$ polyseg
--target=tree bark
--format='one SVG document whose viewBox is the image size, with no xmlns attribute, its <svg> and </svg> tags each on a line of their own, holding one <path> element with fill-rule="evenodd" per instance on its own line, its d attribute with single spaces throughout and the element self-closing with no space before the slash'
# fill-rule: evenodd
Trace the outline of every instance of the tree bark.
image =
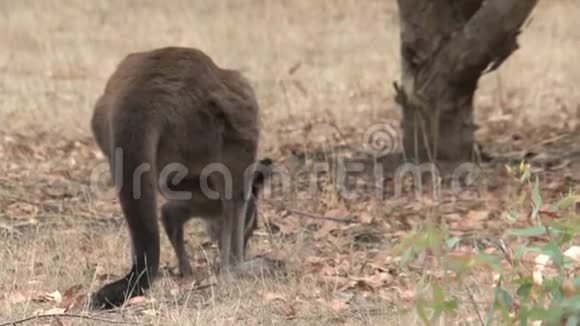
<svg viewBox="0 0 580 326">
<path fill-rule="evenodd" d="M 476 127 L 473 117 L 473 101 L 478 82 L 483 73 L 497 69 L 518 47 L 517 38 L 523 25 L 539 0 L 398 0 L 400 17 L 402 73 L 400 84 L 395 82 L 396 100 L 402 109 L 403 146 L 407 159 L 421 162 L 443 160 L 460 162 L 473 159 L 475 152 L 474 134 Z"/>
</svg>

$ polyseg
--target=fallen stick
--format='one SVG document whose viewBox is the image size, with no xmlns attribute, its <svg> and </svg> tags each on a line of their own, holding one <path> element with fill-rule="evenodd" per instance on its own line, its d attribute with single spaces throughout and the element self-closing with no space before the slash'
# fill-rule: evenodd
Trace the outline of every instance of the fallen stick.
<svg viewBox="0 0 580 326">
<path fill-rule="evenodd" d="M 349 224 L 353 224 L 357 222 L 356 220 L 348 217 L 341 218 L 339 217 L 332 217 L 306 212 L 301 211 L 287 208 L 285 208 L 288 212 L 304 217 L 315 219 L 332 221 L 340 223 Z"/>
<path fill-rule="evenodd" d="M 0 326 L 13 326 L 25 323 L 27 322 L 44 318 L 72 318 L 89 320 L 101 322 L 109 324 L 128 325 L 149 325 L 144 323 L 126 321 L 122 320 L 113 320 L 94 317 L 87 315 L 62 313 L 64 314 L 46 314 L 28 317 L 21 319 L 3 323 Z"/>
</svg>

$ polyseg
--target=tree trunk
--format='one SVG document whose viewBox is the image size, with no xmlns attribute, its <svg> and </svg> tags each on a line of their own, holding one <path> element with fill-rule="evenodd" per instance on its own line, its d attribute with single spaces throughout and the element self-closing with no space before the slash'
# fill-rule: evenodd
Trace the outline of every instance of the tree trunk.
<svg viewBox="0 0 580 326">
<path fill-rule="evenodd" d="M 476 129 L 473 117 L 473 101 L 480 77 L 484 73 L 496 69 L 518 48 L 517 39 L 523 24 L 539 0 L 398 0 L 400 16 L 402 72 L 400 84 L 395 83 L 396 101 L 402 108 L 403 147 L 407 158 L 418 162 L 444 160 L 457 162 L 471 160 L 475 151 L 474 133 Z"/>
</svg>

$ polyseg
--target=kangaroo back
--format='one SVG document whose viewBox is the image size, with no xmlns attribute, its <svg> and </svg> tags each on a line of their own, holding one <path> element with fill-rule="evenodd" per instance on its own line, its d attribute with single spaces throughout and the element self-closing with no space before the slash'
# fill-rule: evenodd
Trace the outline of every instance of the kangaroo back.
<svg viewBox="0 0 580 326">
<path fill-rule="evenodd" d="M 225 167 L 230 175 L 212 176 L 209 181 L 220 194 L 220 199 L 213 204 L 171 201 L 161 210 L 165 213 L 164 222 L 172 217 L 183 222 L 196 213 L 199 217 L 220 214 L 219 240 L 222 263 L 227 267 L 240 261 L 244 255 L 246 229 L 255 227 L 256 210 L 254 202 L 250 203 L 251 209 L 246 209 L 244 175 L 246 169 L 255 162 L 259 133 L 258 106 L 252 86 L 239 72 L 219 68 L 207 55 L 196 49 L 169 47 L 129 55 L 119 64 L 107 83 L 103 94 L 96 103 L 91 123 L 93 133 L 98 145 L 109 160 L 112 174 L 120 177 L 115 180 L 122 211 L 126 219 L 132 241 L 133 261 L 131 270 L 125 277 L 103 287 L 93 297 L 93 305 L 97 307 L 112 307 L 123 303 L 125 299 L 141 293 L 148 288 L 157 274 L 159 262 L 159 236 L 156 201 L 157 190 L 168 180 L 159 180 L 160 173 L 168 164 L 178 163 L 186 169 L 185 180 L 199 180 L 203 169 L 210 164 L 218 163 Z M 170 232 L 181 232 L 182 239 L 182 222 L 178 228 Z M 227 186 L 229 181 L 232 185 L 230 190 Z"/>
</svg>

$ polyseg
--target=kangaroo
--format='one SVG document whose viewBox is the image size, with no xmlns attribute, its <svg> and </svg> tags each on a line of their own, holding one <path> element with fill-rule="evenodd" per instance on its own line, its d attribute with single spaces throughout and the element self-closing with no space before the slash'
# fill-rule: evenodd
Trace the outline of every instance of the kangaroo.
<svg viewBox="0 0 580 326">
<path fill-rule="evenodd" d="M 118 65 L 105 86 L 104 92 L 97 100 L 91 122 L 92 131 L 98 146 L 108 159 L 121 207 L 129 229 L 133 252 L 132 268 L 126 276 L 101 288 L 90 299 L 95 308 L 109 308 L 120 305 L 128 298 L 141 294 L 148 289 L 158 272 L 160 251 L 156 196 L 159 191 L 167 200 L 161 209 L 162 223 L 175 251 L 181 273 L 187 275 L 192 273 L 183 244 L 183 224 L 194 215 L 205 220 L 210 238 L 218 243 L 222 271 L 229 271 L 243 261 L 247 242 L 257 225 L 256 199 L 267 175 L 266 171 L 271 162 L 268 158 L 256 163 L 259 134 L 259 108 L 254 91 L 248 80 L 237 71 L 219 68 L 211 58 L 198 49 L 178 47 L 167 47 L 148 51 L 129 54 Z"/>
<path fill-rule="evenodd" d="M 221 215 L 222 209 L 220 201 L 206 198 L 196 184 L 191 184 L 187 189 L 197 196 L 199 200 L 181 201 L 171 201 L 165 204 L 162 208 L 162 219 L 163 225 L 176 254 L 178 261 L 179 271 L 182 276 L 190 276 L 194 273 L 188 260 L 188 256 L 185 250 L 183 226 L 191 217 L 196 216 L 201 217 L 205 224 L 207 233 L 212 241 L 219 243 L 220 236 L 224 223 Z M 252 181 L 251 194 L 251 199 L 246 202 L 246 208 L 244 238 L 244 242 L 243 247 L 245 252 L 247 245 L 249 239 L 258 225 L 256 200 L 264 185 L 266 179 L 270 177 L 272 161 L 267 158 L 259 161 L 260 173 L 255 175 Z M 173 186 L 171 190 L 178 190 L 178 187 Z M 183 190 L 184 187 L 182 183 L 179 187 Z"/>
</svg>

